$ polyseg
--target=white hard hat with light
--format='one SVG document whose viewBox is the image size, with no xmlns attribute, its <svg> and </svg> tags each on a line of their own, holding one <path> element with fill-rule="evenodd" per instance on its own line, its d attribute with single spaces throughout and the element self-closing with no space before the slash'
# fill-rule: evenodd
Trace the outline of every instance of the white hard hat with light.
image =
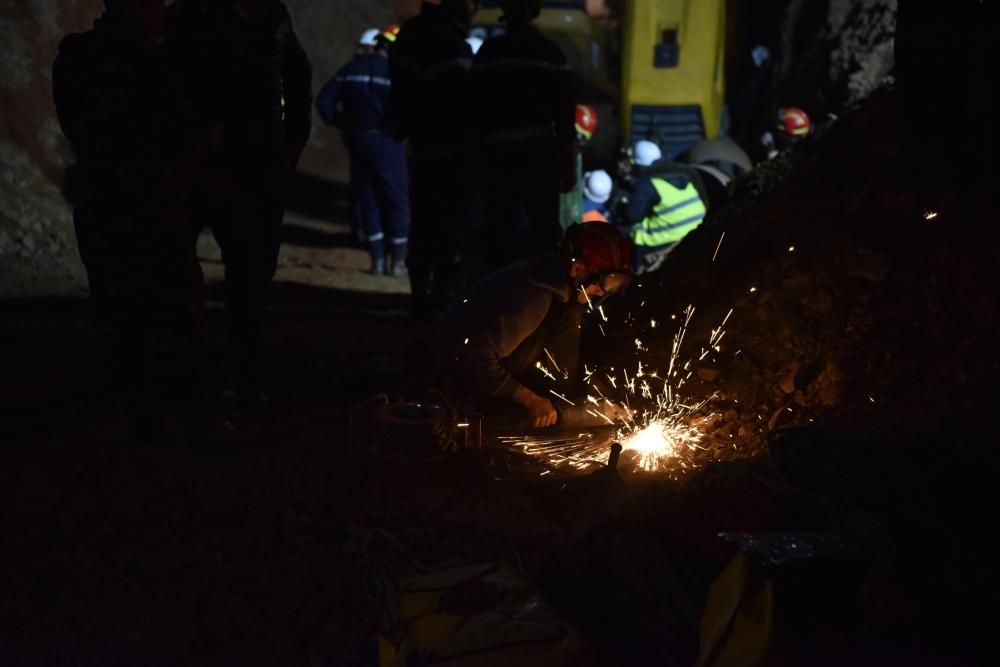
<svg viewBox="0 0 1000 667">
<path fill-rule="evenodd" d="M 601 204 L 607 202 L 610 197 L 613 184 L 610 176 L 605 170 L 595 170 L 584 175 L 583 194 L 590 200 L 596 203 Z"/>
<path fill-rule="evenodd" d="M 660 147 L 652 141 L 646 140 L 640 140 L 635 143 L 633 150 L 633 159 L 636 164 L 646 167 L 651 165 L 662 158 L 662 153 Z"/>
</svg>

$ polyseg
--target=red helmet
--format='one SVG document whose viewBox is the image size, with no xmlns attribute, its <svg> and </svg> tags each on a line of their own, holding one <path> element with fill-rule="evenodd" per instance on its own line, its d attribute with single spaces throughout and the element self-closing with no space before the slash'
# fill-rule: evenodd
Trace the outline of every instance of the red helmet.
<svg viewBox="0 0 1000 667">
<path fill-rule="evenodd" d="M 379 37 L 389 44 L 395 43 L 400 29 L 400 25 L 396 24 L 390 24 L 381 30 Z"/>
<path fill-rule="evenodd" d="M 595 273 L 606 277 L 612 274 L 620 275 L 626 283 L 631 273 L 632 250 L 630 241 L 613 225 L 595 221 L 571 225 L 566 232 L 566 238 L 570 245 L 574 259 L 584 264 Z"/>
<path fill-rule="evenodd" d="M 591 105 L 579 104 L 576 106 L 575 119 L 575 127 L 578 134 L 587 141 L 591 138 L 597 127 L 597 115 L 595 110 Z"/>
<path fill-rule="evenodd" d="M 796 107 L 787 107 L 779 110 L 778 119 L 778 130 L 790 136 L 801 137 L 809 135 L 811 131 L 811 122 L 808 115 L 802 110 Z"/>
</svg>

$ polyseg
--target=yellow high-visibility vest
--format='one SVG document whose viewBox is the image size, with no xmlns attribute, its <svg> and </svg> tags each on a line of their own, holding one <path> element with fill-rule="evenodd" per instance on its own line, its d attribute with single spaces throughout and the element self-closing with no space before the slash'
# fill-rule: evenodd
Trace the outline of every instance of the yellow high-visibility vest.
<svg viewBox="0 0 1000 667">
<path fill-rule="evenodd" d="M 633 233 L 632 238 L 635 245 L 650 248 L 658 248 L 676 243 L 701 223 L 707 212 L 706 207 L 693 183 L 689 181 L 684 188 L 678 188 L 662 178 L 653 177 L 651 181 L 660 198 L 651 215 L 647 217 Z"/>
</svg>

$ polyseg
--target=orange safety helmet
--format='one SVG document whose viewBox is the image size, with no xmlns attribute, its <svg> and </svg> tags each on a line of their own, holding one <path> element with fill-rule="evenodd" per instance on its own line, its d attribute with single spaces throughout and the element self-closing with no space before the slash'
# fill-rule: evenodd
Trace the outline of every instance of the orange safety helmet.
<svg viewBox="0 0 1000 667">
<path fill-rule="evenodd" d="M 609 222 L 606 216 L 597 209 L 593 209 L 582 214 L 582 223 L 594 222 L 607 223 Z"/>
<path fill-rule="evenodd" d="M 778 124 L 777 129 L 787 135 L 795 137 L 803 137 L 809 135 L 812 129 L 809 117 L 802 109 L 795 107 L 787 107 L 779 110 L 778 117 Z"/>
<path fill-rule="evenodd" d="M 390 24 L 381 30 L 380 37 L 388 43 L 391 44 L 396 41 L 400 28 L 400 24 Z"/>
<path fill-rule="evenodd" d="M 590 140 L 597 127 L 597 115 L 595 110 L 592 106 L 584 104 L 577 104 L 575 114 L 575 127 L 579 136 L 586 140 Z"/>
</svg>

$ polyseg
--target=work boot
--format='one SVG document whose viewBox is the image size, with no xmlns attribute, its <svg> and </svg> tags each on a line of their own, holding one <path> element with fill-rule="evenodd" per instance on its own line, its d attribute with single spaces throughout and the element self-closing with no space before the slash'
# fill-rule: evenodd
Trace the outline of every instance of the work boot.
<svg viewBox="0 0 1000 667">
<path fill-rule="evenodd" d="M 386 275 L 396 278 L 404 278 L 408 277 L 408 272 L 404 262 L 392 261 L 389 268 L 386 272 Z"/>
<path fill-rule="evenodd" d="M 371 267 L 369 273 L 373 275 L 383 275 L 386 269 L 385 260 L 381 258 L 373 258 L 372 260 Z"/>
</svg>

